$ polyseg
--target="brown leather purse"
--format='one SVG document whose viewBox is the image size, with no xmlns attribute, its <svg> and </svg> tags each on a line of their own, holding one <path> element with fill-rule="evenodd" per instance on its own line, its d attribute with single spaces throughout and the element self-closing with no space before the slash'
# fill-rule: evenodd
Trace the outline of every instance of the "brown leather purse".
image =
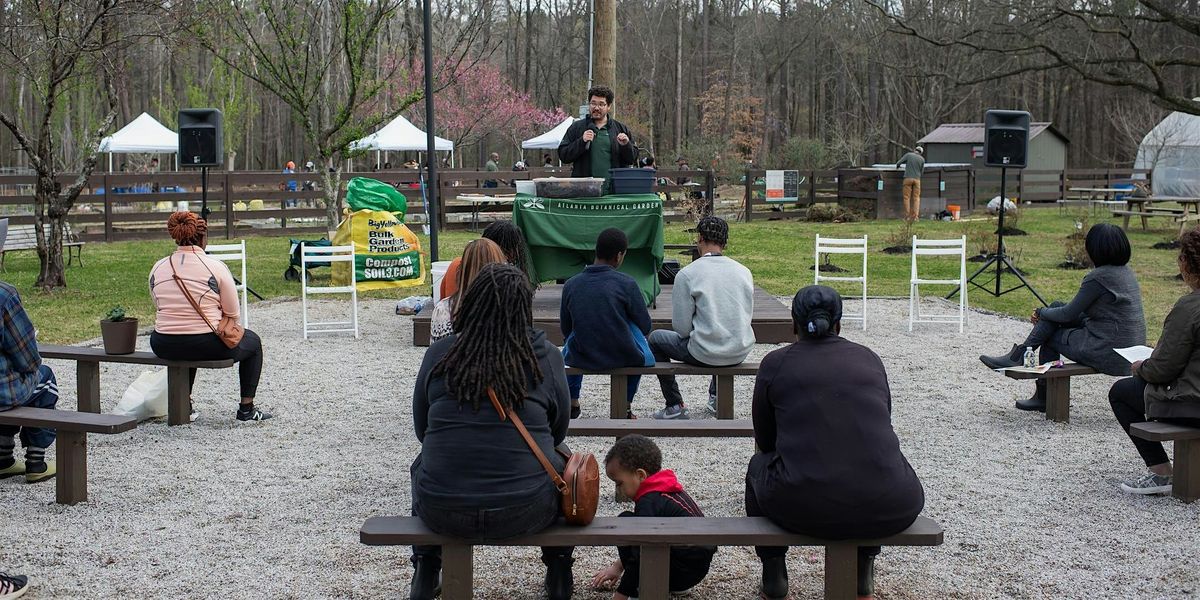
<svg viewBox="0 0 1200 600">
<path fill-rule="evenodd" d="M 173 278 L 193 308 L 225 345 L 231 349 L 237 347 L 244 335 L 244 328 L 237 319 L 223 315 L 218 325 L 214 326 L 187 289 L 177 272 L 172 261 L 168 259 L 168 263 L 172 267 Z"/>
<path fill-rule="evenodd" d="M 490 400 L 502 421 L 510 417 L 523 438 L 548 474 L 561 495 L 561 512 L 569 525 L 584 526 L 592 522 L 597 511 L 599 498 L 599 470 L 597 461 L 592 453 L 574 453 L 568 454 L 559 449 L 555 449 L 566 459 L 565 472 L 560 476 L 530 435 L 515 411 L 507 412 L 501 405 L 493 389 L 489 387 L 487 391 Z"/>
</svg>

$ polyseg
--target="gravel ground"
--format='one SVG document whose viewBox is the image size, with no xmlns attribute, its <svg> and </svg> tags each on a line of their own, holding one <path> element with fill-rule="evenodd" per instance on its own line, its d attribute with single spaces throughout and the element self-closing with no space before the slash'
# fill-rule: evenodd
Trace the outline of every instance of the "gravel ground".
<svg viewBox="0 0 1200 600">
<path fill-rule="evenodd" d="M 411 573 L 405 548 L 370 548 L 357 543 L 357 530 L 367 517 L 409 512 L 408 466 L 419 449 L 411 430 L 410 395 L 423 349 L 411 346 L 411 320 L 394 314 L 392 301 L 361 302 L 362 339 L 340 336 L 301 340 L 298 302 L 276 301 L 252 306 L 252 328 L 262 336 L 268 355 L 258 403 L 278 418 L 258 425 L 235 422 L 236 374 L 232 371 L 202 371 L 195 396 L 200 417 L 193 425 L 169 428 L 162 422 L 145 423 L 129 434 L 90 437 L 90 501 L 73 507 L 55 505 L 53 484 L 25 485 L 17 479 L 0 482 L 0 517 L 4 523 L 0 570 L 31 574 L 36 585 L 29 598 L 381 598 L 405 595 Z M 999 352 L 1028 332 L 1027 323 L 974 312 L 965 335 L 948 325 L 922 325 L 909 334 L 904 300 L 871 300 L 871 329 L 864 333 L 849 323 L 845 336 L 880 353 L 891 376 L 895 425 L 905 453 L 924 482 L 928 502 L 924 514 L 941 522 L 947 531 L 942 547 L 886 550 L 877 564 L 879 599 L 978 598 L 1185 598 L 1200 595 L 1200 503 L 1123 495 L 1115 483 L 1141 473 L 1140 460 L 1112 417 L 1105 395 L 1114 378 L 1099 375 L 1077 379 L 1070 425 L 1055 424 L 1011 406 L 1033 388 L 987 371 L 975 357 Z M 753 447 L 749 440 L 661 439 L 665 461 L 710 516 L 741 516 L 744 469 Z M 542 569 L 535 549 L 480 548 L 476 555 L 476 598 L 539 598 Z M 709 576 L 691 598 L 755 599 L 759 567 L 750 548 L 721 548 Z M 797 548 L 788 557 L 794 598 L 820 597 L 823 556 L 812 548 Z M 616 556 L 611 548 L 580 548 L 576 554 L 576 599 L 601 599 L 609 595 L 587 590 L 584 581 Z M 111 364 L 102 366 L 103 411 L 111 411 L 140 368 Z M 584 416 L 606 416 L 606 381 L 591 377 L 585 383 Z M 51 360 L 64 393 L 64 407 L 74 409 L 74 367 Z M 644 416 L 662 403 L 655 381 L 647 380 L 634 408 Z M 706 380 L 684 376 L 680 386 L 695 407 L 704 407 Z M 753 379 L 737 378 L 738 416 L 748 418 Z M 593 438 L 575 445 L 602 455 L 608 442 Z M 614 515 L 624 508 L 602 497 L 601 514 Z M 757 360 L 775 347 L 759 345 L 751 356 Z M 335 302 L 320 306 L 334 313 L 346 308 Z"/>
</svg>

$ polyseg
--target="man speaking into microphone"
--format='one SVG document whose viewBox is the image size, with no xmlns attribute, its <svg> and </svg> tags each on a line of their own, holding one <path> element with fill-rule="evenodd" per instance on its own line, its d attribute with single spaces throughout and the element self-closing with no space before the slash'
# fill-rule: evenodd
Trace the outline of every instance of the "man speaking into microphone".
<svg viewBox="0 0 1200 600">
<path fill-rule="evenodd" d="M 559 145 L 558 152 L 561 161 L 572 164 L 572 177 L 595 177 L 605 179 L 604 190 L 607 195 L 611 189 L 610 168 L 633 167 L 637 152 L 627 127 L 609 116 L 614 97 L 612 89 L 604 86 L 596 86 L 588 90 L 589 104 L 587 117 L 575 121 L 568 129 Z"/>
</svg>

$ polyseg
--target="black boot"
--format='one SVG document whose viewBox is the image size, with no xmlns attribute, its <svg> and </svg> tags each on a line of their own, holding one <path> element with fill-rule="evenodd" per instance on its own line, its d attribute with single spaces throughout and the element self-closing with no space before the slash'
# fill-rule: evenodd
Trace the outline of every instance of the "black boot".
<svg viewBox="0 0 1200 600">
<path fill-rule="evenodd" d="M 411 558 L 414 568 L 414 573 L 410 588 L 409 600 L 432 600 L 441 594 L 441 570 L 439 562 L 436 558 L 425 556 L 415 556 Z"/>
<path fill-rule="evenodd" d="M 1023 363 L 1025 347 L 1015 343 L 1010 352 L 1005 355 L 991 356 L 980 355 L 980 361 L 990 368 L 996 369 L 1021 366 Z"/>
<path fill-rule="evenodd" d="M 1020 400 L 1015 403 L 1016 408 L 1020 410 L 1046 412 L 1046 384 L 1044 380 L 1036 380 L 1035 394 L 1027 400 Z"/>
<path fill-rule="evenodd" d="M 544 555 L 543 560 L 547 567 L 547 571 L 545 579 L 545 587 L 549 600 L 568 600 L 572 597 L 573 589 L 573 575 L 572 570 L 573 558 L 569 555 Z"/>
<path fill-rule="evenodd" d="M 785 556 L 774 557 L 762 559 L 762 584 L 761 588 L 762 596 L 768 600 L 784 600 L 788 595 L 788 579 Z"/>
<path fill-rule="evenodd" d="M 860 549 L 858 560 L 857 575 L 857 594 L 860 599 L 865 598 L 872 599 L 874 592 L 874 562 L 875 556 L 864 552 Z"/>
</svg>

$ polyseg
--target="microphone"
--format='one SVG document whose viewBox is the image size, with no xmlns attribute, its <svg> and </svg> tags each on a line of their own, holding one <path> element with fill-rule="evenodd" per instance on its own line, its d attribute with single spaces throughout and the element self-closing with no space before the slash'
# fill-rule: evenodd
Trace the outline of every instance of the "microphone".
<svg viewBox="0 0 1200 600">
<path fill-rule="evenodd" d="M 594 126 L 594 123 L 589 122 L 588 131 L 593 131 L 594 133 L 599 130 Z M 587 141 L 589 142 L 585 142 L 585 149 L 590 150 L 591 141 Z"/>
</svg>

